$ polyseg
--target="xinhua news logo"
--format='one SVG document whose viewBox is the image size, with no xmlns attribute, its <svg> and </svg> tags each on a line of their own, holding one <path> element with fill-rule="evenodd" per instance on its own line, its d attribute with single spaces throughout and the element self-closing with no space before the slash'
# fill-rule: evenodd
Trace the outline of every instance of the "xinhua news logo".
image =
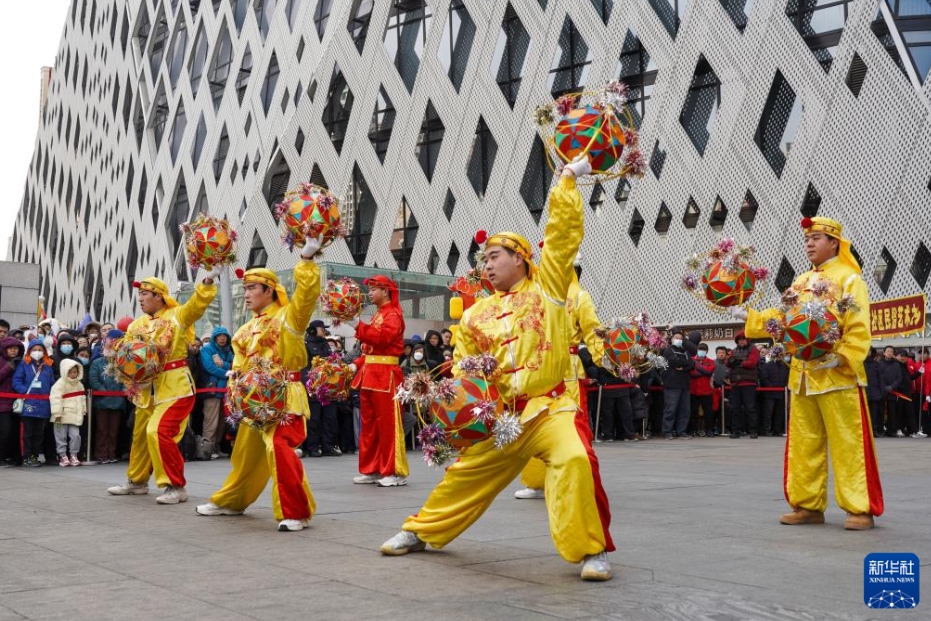
<svg viewBox="0 0 931 621">
<path fill-rule="evenodd" d="M 919 591 L 920 587 L 920 564 L 918 556 L 912 553 L 871 553 L 864 558 L 864 602 L 867 607 L 874 609 L 912 609 L 917 607 L 920 601 Z"/>
</svg>

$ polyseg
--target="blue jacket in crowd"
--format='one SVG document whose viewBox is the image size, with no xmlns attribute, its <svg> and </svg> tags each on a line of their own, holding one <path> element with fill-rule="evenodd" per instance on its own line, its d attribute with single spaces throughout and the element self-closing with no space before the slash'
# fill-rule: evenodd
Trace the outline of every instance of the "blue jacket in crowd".
<svg viewBox="0 0 931 621">
<path fill-rule="evenodd" d="M 91 379 L 89 380 L 90 388 L 94 391 L 124 391 L 125 387 L 114 377 L 106 373 L 107 366 L 110 360 L 104 356 L 100 356 L 91 362 L 89 374 Z M 95 396 L 93 399 L 93 405 L 94 409 L 123 410 L 126 403 L 126 398 L 117 396 L 109 396 L 99 397 Z"/>
<path fill-rule="evenodd" d="M 55 380 L 53 368 L 44 359 L 37 362 L 31 359 L 28 353 L 34 346 L 41 346 L 47 357 L 48 353 L 42 340 L 36 339 L 29 342 L 25 358 L 16 368 L 13 378 L 13 386 L 14 392 L 21 394 L 49 395 Z M 50 419 L 50 404 L 49 400 L 25 399 L 21 417 L 28 417 Z M 33 382 L 37 383 L 33 388 Z"/>
<path fill-rule="evenodd" d="M 231 370 L 234 357 L 231 342 L 231 337 L 226 327 L 218 326 L 213 330 L 210 342 L 201 349 L 200 354 L 201 364 L 207 387 L 226 388 L 227 382 L 226 373 Z M 223 348 L 216 343 L 219 335 L 226 335 L 227 343 Z M 213 358 L 214 354 L 222 359 L 222 365 L 217 365 Z M 211 395 L 219 398 L 222 395 Z"/>
</svg>

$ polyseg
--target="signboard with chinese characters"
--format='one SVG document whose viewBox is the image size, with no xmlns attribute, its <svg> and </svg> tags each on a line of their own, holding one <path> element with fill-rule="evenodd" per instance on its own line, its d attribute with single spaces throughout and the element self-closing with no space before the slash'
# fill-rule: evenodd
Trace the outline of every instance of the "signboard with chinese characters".
<svg viewBox="0 0 931 621">
<path fill-rule="evenodd" d="M 726 325 L 717 325 L 709 326 L 705 325 L 693 326 L 677 326 L 677 329 L 681 329 L 684 335 L 688 335 L 692 331 L 698 330 L 701 334 L 702 341 L 733 341 L 736 334 L 744 329 L 744 324 L 730 324 Z"/>
<path fill-rule="evenodd" d="M 871 333 L 873 338 L 888 336 L 902 336 L 922 332 L 925 328 L 925 318 L 926 298 L 925 294 L 879 301 L 870 304 L 870 311 Z"/>
</svg>

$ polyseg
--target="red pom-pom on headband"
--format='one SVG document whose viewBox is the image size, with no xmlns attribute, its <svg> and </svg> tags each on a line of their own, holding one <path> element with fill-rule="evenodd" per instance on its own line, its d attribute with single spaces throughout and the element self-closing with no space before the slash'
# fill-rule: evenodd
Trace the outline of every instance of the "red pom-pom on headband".
<svg viewBox="0 0 931 621">
<path fill-rule="evenodd" d="M 807 229 L 811 227 L 814 223 L 812 219 L 809 217 L 804 217 L 801 222 L 801 226 L 803 229 Z"/>
<path fill-rule="evenodd" d="M 370 283 L 370 277 L 369 279 L 368 277 L 363 280 L 363 285 L 368 286 Z"/>
<path fill-rule="evenodd" d="M 142 283 L 139 281 L 133 281 L 132 283 L 132 287 L 137 289 L 140 288 Z"/>
<path fill-rule="evenodd" d="M 538 244 L 539 249 L 541 249 L 541 251 L 544 247 L 544 241 L 541 240 Z"/>
<path fill-rule="evenodd" d="M 235 274 L 238 279 L 243 279 L 243 278 L 245 274 L 244 270 L 242 268 L 238 268 L 235 270 Z"/>
<path fill-rule="evenodd" d="M 483 230 L 480 230 L 475 233 L 474 240 L 478 245 L 484 244 L 487 240 L 488 236 L 487 231 Z"/>
</svg>

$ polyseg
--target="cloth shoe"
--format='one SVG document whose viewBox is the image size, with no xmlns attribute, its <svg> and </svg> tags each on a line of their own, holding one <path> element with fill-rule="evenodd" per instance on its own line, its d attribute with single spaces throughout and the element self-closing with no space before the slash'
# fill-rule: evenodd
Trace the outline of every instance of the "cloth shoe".
<svg viewBox="0 0 931 621">
<path fill-rule="evenodd" d="M 905 437 L 905 435 L 901 429 L 896 431 L 896 436 L 897 438 L 901 438 Z"/>
<path fill-rule="evenodd" d="M 164 493 L 156 498 L 156 502 L 159 504 L 179 504 L 179 503 L 188 501 L 188 495 L 184 487 L 167 486 Z"/>
<path fill-rule="evenodd" d="M 300 448 L 295 448 L 294 451 L 295 455 L 299 458 L 303 458 L 304 454 L 303 450 Z"/>
<path fill-rule="evenodd" d="M 605 550 L 597 554 L 586 556 L 583 562 L 582 568 L 580 576 L 584 581 L 606 581 L 611 579 L 611 569 Z"/>
<path fill-rule="evenodd" d="M 514 497 L 518 499 L 541 499 L 545 498 L 545 493 L 543 489 L 539 489 L 531 488 L 527 487 L 527 488 L 522 489 L 515 492 Z"/>
<path fill-rule="evenodd" d="M 78 467 L 76 466 L 81 466 L 82 464 L 77 457 L 78 456 L 71 456 L 70 461 L 70 465 L 73 466 Z"/>
<path fill-rule="evenodd" d="M 848 513 L 845 521 L 844 528 L 847 530 L 868 530 L 874 528 L 874 520 L 872 515 L 868 514 L 854 514 Z"/>
<path fill-rule="evenodd" d="M 71 463 L 69 459 L 66 455 L 61 455 L 59 459 L 59 466 L 63 467 L 67 467 L 71 466 Z"/>
<path fill-rule="evenodd" d="M 405 486 L 407 483 L 407 479 L 403 477 L 393 475 L 389 475 L 380 479 L 376 482 L 377 486 L 382 487 L 388 487 Z"/>
<path fill-rule="evenodd" d="M 427 544 L 419 538 L 416 533 L 405 531 L 401 531 L 381 545 L 380 550 L 384 555 L 403 555 L 412 552 L 423 551 Z"/>
<path fill-rule="evenodd" d="M 377 473 L 375 474 L 364 474 L 357 476 L 353 478 L 353 484 L 373 484 L 379 481 L 382 477 Z"/>
<path fill-rule="evenodd" d="M 816 524 L 824 524 L 824 516 L 823 512 L 809 510 L 797 506 L 792 512 L 784 514 L 780 517 L 780 523 L 787 525 Z"/>
<path fill-rule="evenodd" d="M 147 483 L 140 483 L 138 484 L 131 481 L 128 481 L 120 485 L 109 487 L 107 490 L 110 495 L 137 495 L 148 494 L 149 490 Z"/>
<path fill-rule="evenodd" d="M 222 507 L 212 502 L 208 502 L 208 503 L 196 506 L 196 513 L 200 515 L 209 516 L 227 516 L 240 515 L 244 512 L 241 510 L 236 510 L 225 507 Z"/>
<path fill-rule="evenodd" d="M 287 532 L 289 531 L 294 532 L 302 530 L 308 527 L 310 520 L 308 519 L 283 519 L 278 524 L 276 529 L 280 532 Z"/>
</svg>

